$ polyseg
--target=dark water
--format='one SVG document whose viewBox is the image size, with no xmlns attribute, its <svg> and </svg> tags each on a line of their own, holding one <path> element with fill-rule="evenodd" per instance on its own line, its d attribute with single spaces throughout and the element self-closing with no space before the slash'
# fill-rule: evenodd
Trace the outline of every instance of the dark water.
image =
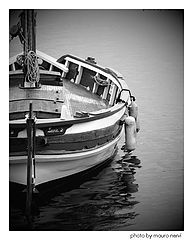
<svg viewBox="0 0 193 240">
<path fill-rule="evenodd" d="M 119 228 L 127 228 L 135 223 L 135 219 L 139 214 L 134 210 L 135 205 L 139 203 L 136 199 L 135 194 L 138 190 L 139 186 L 136 181 L 135 174 L 141 168 L 140 161 L 135 155 L 130 156 L 130 155 L 121 151 L 122 155 L 117 154 L 112 163 L 98 174 L 86 181 L 78 187 L 67 192 L 60 192 L 45 202 L 45 200 L 36 204 L 33 212 L 32 223 L 29 225 L 23 209 L 25 202 L 19 208 L 15 203 L 11 210 L 10 223 L 11 230 L 29 229 L 38 230 L 119 230 Z"/>
<path fill-rule="evenodd" d="M 183 67 L 183 11 L 103 10 L 62 10 L 51 10 L 47 11 L 38 11 L 37 26 L 37 45 L 38 49 L 52 56 L 57 58 L 66 53 L 74 54 L 83 58 L 94 56 L 99 64 L 114 68 L 123 74 L 128 85 L 136 97 L 140 114 L 141 130 L 138 136 L 138 147 L 131 157 L 133 164 L 123 160 L 125 154 L 121 149 L 124 139 L 119 144 L 119 151 L 113 162 L 98 175 L 83 184 L 79 187 L 68 192 L 62 192 L 39 206 L 32 222 L 32 228 L 40 230 L 156 230 L 183 230 L 184 198 L 184 125 L 183 116 L 184 107 L 183 94 L 184 90 Z M 25 218 L 21 209 L 13 206 L 10 212 L 10 228 L 15 229 L 26 229 Z M 20 51 L 19 42 L 16 38 L 10 44 L 10 57 Z"/>
</svg>

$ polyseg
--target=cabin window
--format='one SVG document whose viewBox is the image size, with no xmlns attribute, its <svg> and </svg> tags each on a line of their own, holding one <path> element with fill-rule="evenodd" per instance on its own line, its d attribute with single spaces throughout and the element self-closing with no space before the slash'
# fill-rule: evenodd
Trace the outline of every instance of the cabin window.
<svg viewBox="0 0 193 240">
<path fill-rule="evenodd" d="M 95 80 L 94 81 L 94 77 L 96 74 L 97 73 L 89 69 L 85 68 L 83 68 L 82 76 L 81 79 L 80 84 L 90 89 L 90 91 L 92 91 L 94 86 Z"/>
<path fill-rule="evenodd" d="M 96 94 L 102 97 L 104 90 L 105 86 L 99 85 L 97 90 Z"/>
<path fill-rule="evenodd" d="M 68 72 L 69 73 L 67 73 L 65 78 L 68 80 L 74 79 L 73 80 L 75 81 L 78 74 L 78 65 L 74 63 L 70 62 L 69 63 L 68 70 L 69 68 Z"/>
<path fill-rule="evenodd" d="M 100 96 L 101 97 L 103 97 L 105 89 L 107 88 L 109 83 L 108 82 L 107 77 L 103 76 L 105 75 L 98 74 L 96 75 L 95 76 L 95 81 L 97 85 L 97 87 L 96 94 Z"/>
</svg>

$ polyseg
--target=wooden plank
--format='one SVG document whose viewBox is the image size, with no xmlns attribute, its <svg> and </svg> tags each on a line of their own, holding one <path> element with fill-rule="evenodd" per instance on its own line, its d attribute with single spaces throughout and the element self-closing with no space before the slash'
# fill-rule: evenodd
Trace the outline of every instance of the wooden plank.
<svg viewBox="0 0 193 240">
<path fill-rule="evenodd" d="M 64 104 L 60 102 L 56 102 L 52 101 L 52 102 L 46 100 L 36 99 L 37 100 L 33 100 L 33 106 L 34 112 L 38 112 L 39 111 L 44 112 L 55 113 L 59 113 L 61 112 L 62 104 Z M 32 100 L 30 99 L 27 100 L 19 101 L 10 102 L 9 105 L 9 109 L 10 113 L 27 112 L 28 110 L 29 102 Z"/>
<path fill-rule="evenodd" d="M 10 101 L 20 99 L 41 99 L 56 100 L 57 97 L 57 100 L 62 100 L 64 99 L 63 92 L 63 87 L 61 86 L 51 86 L 41 85 L 43 86 L 39 89 L 32 90 L 30 89 L 20 89 L 20 88 L 16 86 L 9 89 L 9 99 Z"/>
</svg>

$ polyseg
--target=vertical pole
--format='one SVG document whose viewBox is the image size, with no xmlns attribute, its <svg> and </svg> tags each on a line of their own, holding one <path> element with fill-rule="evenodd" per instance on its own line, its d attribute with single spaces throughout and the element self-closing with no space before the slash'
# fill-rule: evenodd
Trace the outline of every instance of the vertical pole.
<svg viewBox="0 0 193 240">
<path fill-rule="evenodd" d="M 36 53 L 36 15 L 34 10 L 27 9 L 25 10 L 24 10 L 20 16 L 21 18 L 21 25 L 23 41 L 24 60 L 23 69 L 24 77 L 22 85 L 22 87 L 32 87 L 34 88 L 39 87 L 39 82 L 38 84 L 39 78 L 39 70 L 37 60 L 34 56 L 33 62 L 34 61 L 36 62 L 34 63 L 33 64 L 33 71 L 35 71 L 34 68 L 36 68 L 38 69 L 38 73 L 36 79 L 37 80 L 33 83 L 30 82 L 29 77 L 30 76 L 28 70 L 29 72 L 29 61 L 25 61 L 30 58 L 31 54 L 31 50 L 33 55 L 33 53 Z"/>
<path fill-rule="evenodd" d="M 32 49 L 32 10 L 27 10 L 27 18 L 28 16 L 27 20 L 28 34 L 28 50 L 31 51 Z"/>
<path fill-rule="evenodd" d="M 36 52 L 36 14 L 34 10 L 32 10 L 32 51 Z"/>
<path fill-rule="evenodd" d="M 21 20 L 22 37 L 23 49 L 24 59 L 26 59 L 28 51 L 28 35 L 27 18 L 27 10 L 24 10 L 20 16 Z M 25 81 L 27 73 L 27 67 L 25 63 L 23 66 L 23 71 L 24 75 L 22 85 L 23 88 L 25 85 Z"/>
<path fill-rule="evenodd" d="M 31 51 L 31 50 L 35 52 L 36 52 L 36 25 L 35 14 L 34 10 L 26 10 L 27 12 L 27 25 L 28 41 L 28 50 Z"/>
<path fill-rule="evenodd" d="M 28 146 L 28 150 L 27 167 L 27 188 L 26 205 L 26 211 L 27 217 L 30 217 L 31 213 L 32 197 L 32 176 L 33 152 L 33 128 L 34 120 L 32 115 L 33 111 L 32 106 L 32 102 L 30 102 L 29 107 L 29 116 L 27 119 L 27 128 Z"/>
<path fill-rule="evenodd" d="M 32 191 L 33 193 L 38 191 L 35 189 L 35 182 L 36 174 L 35 159 L 35 154 L 36 138 L 36 129 L 35 120 L 33 117 L 33 127 L 32 125 L 33 129 L 32 128 L 33 132 L 33 135 L 32 140 L 33 138 L 32 148 L 33 146 L 32 151 L 32 185 L 33 183 L 32 187 Z"/>
</svg>

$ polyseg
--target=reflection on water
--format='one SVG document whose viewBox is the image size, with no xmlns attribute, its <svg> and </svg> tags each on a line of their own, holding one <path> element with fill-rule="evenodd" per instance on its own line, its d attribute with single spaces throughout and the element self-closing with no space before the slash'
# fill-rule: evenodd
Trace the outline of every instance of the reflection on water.
<svg viewBox="0 0 193 240">
<path fill-rule="evenodd" d="M 135 199 L 134 193 L 138 191 L 139 185 L 136 183 L 135 174 L 138 168 L 140 168 L 140 160 L 135 156 L 129 155 L 127 152 L 123 157 L 116 156 L 111 165 L 104 169 L 96 176 L 83 183 L 77 188 L 67 192 L 63 192 L 53 197 L 46 203 L 40 203 L 33 212 L 33 219 L 30 228 L 34 230 L 118 230 L 121 226 L 129 230 L 129 226 L 135 224 L 135 217 L 138 215 L 135 211 L 135 205 L 139 203 Z M 19 230 L 29 229 L 29 225 L 26 224 L 26 220 L 23 211 L 14 207 L 11 211 L 10 224 L 10 230 Z"/>
<path fill-rule="evenodd" d="M 125 194 L 131 195 L 131 193 L 134 193 L 138 191 L 138 184 L 134 184 L 135 178 L 134 176 L 136 172 L 136 168 L 140 168 L 142 166 L 139 166 L 140 162 L 140 160 L 135 156 L 131 156 L 128 154 L 126 154 L 119 163 L 120 166 L 116 169 L 114 170 L 117 172 L 119 179 L 119 180 L 123 182 L 125 186 Z"/>
</svg>

